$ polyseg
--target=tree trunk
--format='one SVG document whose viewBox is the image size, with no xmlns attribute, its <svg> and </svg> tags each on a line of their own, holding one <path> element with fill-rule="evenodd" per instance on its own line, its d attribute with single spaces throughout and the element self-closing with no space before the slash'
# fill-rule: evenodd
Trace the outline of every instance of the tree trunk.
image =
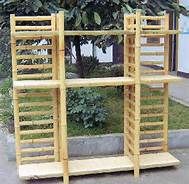
<svg viewBox="0 0 189 184">
<path fill-rule="evenodd" d="M 86 77 L 84 75 L 84 68 L 81 55 L 80 39 L 80 36 L 75 36 L 74 43 L 75 41 L 75 45 L 76 59 L 76 64 L 79 76 L 82 78 Z"/>
</svg>

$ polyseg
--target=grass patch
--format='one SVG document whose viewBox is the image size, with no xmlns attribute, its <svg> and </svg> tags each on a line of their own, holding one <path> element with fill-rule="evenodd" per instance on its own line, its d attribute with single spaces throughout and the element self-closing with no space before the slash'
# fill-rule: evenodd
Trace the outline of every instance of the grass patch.
<svg viewBox="0 0 189 184">
<path fill-rule="evenodd" d="M 91 128 L 84 129 L 82 125 L 76 124 L 72 122 L 68 122 L 68 135 L 71 136 L 93 135 L 105 134 L 114 133 L 122 133 L 123 131 L 123 97 L 119 91 L 120 90 L 113 87 L 109 87 L 107 88 L 99 88 L 95 89 L 101 94 L 104 95 L 106 99 L 105 106 L 108 110 L 108 117 L 103 127 L 99 127 Z M 177 129 L 189 129 L 189 107 L 187 107 L 170 99 L 169 100 L 169 128 L 170 130 Z M 158 92 L 153 92 L 155 96 L 161 94 Z M 155 104 L 158 102 L 154 101 L 153 101 L 149 104 Z M 150 95 L 148 93 L 144 95 Z M 146 104 L 145 101 L 144 104 Z"/>
</svg>

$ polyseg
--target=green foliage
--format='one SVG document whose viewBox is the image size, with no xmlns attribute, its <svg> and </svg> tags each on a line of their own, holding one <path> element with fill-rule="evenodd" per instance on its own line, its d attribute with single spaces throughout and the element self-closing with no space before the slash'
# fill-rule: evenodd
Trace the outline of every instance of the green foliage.
<svg viewBox="0 0 189 184">
<path fill-rule="evenodd" d="M 12 82 L 11 78 L 6 78 L 8 79 L 5 79 L 3 83 L 0 87 L 0 122 L 6 124 L 12 123 L 13 117 L 13 112 L 12 95 L 12 89 L 11 91 Z M 11 126 L 13 126 L 12 124 Z"/>
<path fill-rule="evenodd" d="M 85 128 L 98 126 L 102 126 L 105 121 L 107 116 L 107 112 L 105 108 L 104 109 L 103 101 L 104 101 L 103 97 L 94 90 L 89 88 L 82 88 L 78 89 L 69 89 L 67 93 L 67 107 L 68 117 L 70 121 L 84 125 Z"/>
<path fill-rule="evenodd" d="M 82 60 L 84 68 L 84 76 L 89 76 L 99 64 L 99 60 L 95 57 L 89 56 L 82 56 Z"/>
</svg>

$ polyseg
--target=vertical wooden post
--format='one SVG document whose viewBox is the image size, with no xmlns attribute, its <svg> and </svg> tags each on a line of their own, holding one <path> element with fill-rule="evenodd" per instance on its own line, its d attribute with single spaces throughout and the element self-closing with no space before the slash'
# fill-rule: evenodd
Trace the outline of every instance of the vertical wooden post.
<svg viewBox="0 0 189 184">
<path fill-rule="evenodd" d="M 139 145 L 140 127 L 140 84 L 140 57 L 141 39 L 141 14 L 140 10 L 137 10 L 136 15 L 136 26 L 135 45 L 135 124 L 134 143 L 134 175 L 135 177 L 139 177 L 139 172 L 140 166 L 139 164 L 140 160 L 139 155 L 140 157 Z"/>
<path fill-rule="evenodd" d="M 128 155 L 129 150 L 128 149 L 128 145 L 127 147 L 128 143 L 127 138 L 126 138 L 128 133 L 127 124 L 128 124 L 127 119 L 127 114 L 128 104 L 126 94 L 127 96 L 127 86 L 124 86 L 124 154 L 125 156 Z M 126 77 L 127 76 L 128 58 L 127 56 L 128 52 L 127 40 L 127 36 L 128 35 L 124 34 L 124 48 L 123 46 L 124 52 L 124 77 Z M 127 17 L 128 16 L 124 15 L 124 31 L 128 30 L 127 29 Z"/>
<path fill-rule="evenodd" d="M 167 152 L 168 150 L 168 106 L 169 106 L 168 102 L 169 98 L 168 93 L 168 83 L 164 83 L 164 88 L 163 101 L 164 107 L 163 124 L 163 151 Z M 167 33 L 164 38 L 164 74 L 167 75 L 169 71 L 169 36 Z M 169 30 L 169 16 L 167 13 L 165 16 L 165 23 L 164 27 L 165 31 Z"/>
<path fill-rule="evenodd" d="M 60 123 L 61 137 L 61 141 L 62 147 L 61 145 L 62 151 L 61 149 L 61 154 L 63 165 L 64 172 L 63 175 L 64 184 L 69 184 L 69 178 L 68 161 L 68 157 L 67 138 L 67 124 L 66 105 L 66 95 L 65 76 L 65 63 L 64 59 L 65 55 L 64 34 L 64 12 L 59 12 L 58 16 L 59 32 L 59 67 L 60 85 Z"/>
<path fill-rule="evenodd" d="M 54 137 L 54 149 L 55 147 L 54 153 L 55 157 L 55 161 L 59 161 L 59 135 L 58 128 L 59 121 L 58 114 L 58 96 L 57 89 L 53 89 L 52 91 L 53 105 L 53 119 Z M 56 44 L 57 46 L 56 37 L 54 34 L 52 37 L 52 80 L 57 80 L 57 75 L 58 71 L 57 64 L 57 51 Z M 55 14 L 51 14 L 51 21 L 52 31 L 56 31 L 56 16 Z"/>
<path fill-rule="evenodd" d="M 12 63 L 12 76 L 13 80 L 17 80 L 17 71 L 16 64 L 17 66 L 16 53 L 16 40 L 14 36 L 13 35 L 15 32 L 15 16 L 16 15 L 12 14 L 10 16 L 10 20 L 11 36 L 11 47 Z"/>
<path fill-rule="evenodd" d="M 17 96 L 18 91 L 17 90 L 13 88 L 13 94 L 14 112 L 14 117 L 15 135 L 15 142 L 16 154 L 16 158 L 17 166 L 21 164 L 21 159 L 20 142 L 20 134 L 19 117 L 19 111 L 18 98 L 18 94 Z M 15 31 L 15 16 L 16 15 L 12 14 L 10 16 L 11 37 L 11 46 L 12 64 L 12 78 L 13 80 L 17 80 L 17 71 L 16 64 L 17 66 L 16 53 L 16 40 L 13 34 Z"/>
</svg>

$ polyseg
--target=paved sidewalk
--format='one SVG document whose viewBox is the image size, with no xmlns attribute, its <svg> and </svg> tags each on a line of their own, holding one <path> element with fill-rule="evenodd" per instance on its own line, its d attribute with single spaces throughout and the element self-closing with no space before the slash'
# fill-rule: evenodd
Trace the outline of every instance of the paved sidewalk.
<svg viewBox="0 0 189 184">
<path fill-rule="evenodd" d="M 170 83 L 169 88 L 169 93 L 171 98 L 176 101 L 184 105 L 189 106 L 189 78 L 183 78 L 180 82 L 172 83 Z"/>
<path fill-rule="evenodd" d="M 189 149 L 179 149 L 177 150 L 172 150 L 171 152 L 181 161 L 181 165 L 176 168 L 174 167 L 155 169 L 148 170 L 142 171 L 140 178 L 138 180 L 134 179 L 132 172 L 121 172 L 110 174 L 105 174 L 93 175 L 77 177 L 71 177 L 70 180 L 70 184 L 185 184 L 189 183 Z M 16 167 L 15 162 L 8 162 L 2 142 L 0 142 L 0 183 L 3 184 L 62 184 L 62 182 L 61 178 L 57 179 L 40 180 L 30 181 L 20 181 L 18 178 L 16 171 Z"/>
</svg>

